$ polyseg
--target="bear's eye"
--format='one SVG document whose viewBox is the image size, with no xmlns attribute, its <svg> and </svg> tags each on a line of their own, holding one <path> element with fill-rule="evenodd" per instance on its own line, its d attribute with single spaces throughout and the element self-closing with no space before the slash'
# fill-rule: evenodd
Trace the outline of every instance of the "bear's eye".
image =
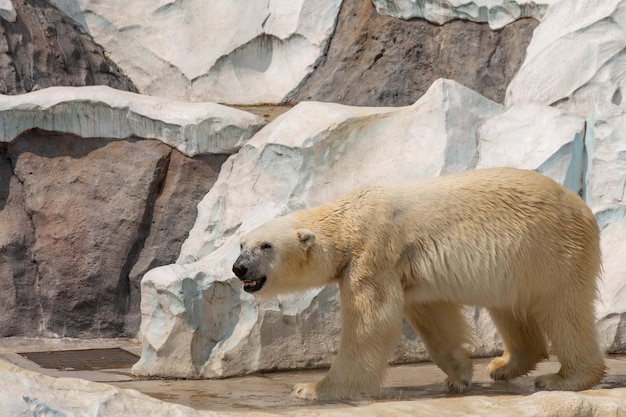
<svg viewBox="0 0 626 417">
<path fill-rule="evenodd" d="M 267 242 L 265 242 L 261 244 L 260 247 L 263 250 L 268 250 L 272 248 L 272 245 L 269 243 Z"/>
</svg>

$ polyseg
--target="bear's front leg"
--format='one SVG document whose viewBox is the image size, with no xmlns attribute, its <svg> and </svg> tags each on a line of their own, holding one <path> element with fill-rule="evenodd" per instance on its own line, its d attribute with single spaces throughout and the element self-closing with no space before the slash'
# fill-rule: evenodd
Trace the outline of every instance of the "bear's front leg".
<svg viewBox="0 0 626 417">
<path fill-rule="evenodd" d="M 380 367 L 373 363 L 366 364 L 359 358 L 350 358 L 346 357 L 345 352 L 340 352 L 333 362 L 330 370 L 326 376 L 320 381 L 316 383 L 301 383 L 295 385 L 292 394 L 299 398 L 314 401 L 329 401 L 347 399 L 353 399 L 365 396 L 375 396 L 379 393 L 383 373 L 386 366 L 386 361 Z M 369 364 L 371 369 L 364 368 Z"/>
<path fill-rule="evenodd" d="M 309 400 L 327 401 L 357 398 L 363 396 L 374 396 L 379 394 L 383 375 L 401 332 L 404 303 L 404 296 L 399 281 L 390 277 L 378 276 L 376 280 L 366 279 L 342 281 L 339 286 L 340 290 L 342 328 L 339 352 L 326 376 L 319 383 L 297 384 L 292 393 L 297 397 Z"/>
</svg>

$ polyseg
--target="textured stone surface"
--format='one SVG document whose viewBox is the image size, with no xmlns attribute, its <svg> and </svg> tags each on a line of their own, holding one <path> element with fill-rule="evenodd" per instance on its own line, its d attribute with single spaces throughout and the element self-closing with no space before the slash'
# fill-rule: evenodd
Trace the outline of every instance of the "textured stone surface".
<svg viewBox="0 0 626 417">
<path fill-rule="evenodd" d="M 626 343 L 626 265 L 623 261 L 626 231 L 626 113 L 623 108 L 607 103 L 596 106 L 588 121 L 587 147 L 589 156 L 589 166 L 586 177 L 586 199 L 596 214 L 602 231 L 601 241 L 603 256 L 604 279 L 600 291 L 601 302 L 599 306 L 600 329 L 604 335 L 609 351 L 624 351 Z"/>
<path fill-rule="evenodd" d="M 117 89 L 128 91 L 136 91 L 134 85 L 104 53 L 103 49 L 87 34 L 78 29 L 74 21 L 45 0 L 21 0 L 12 2 L 17 16 L 13 19 L 0 18 L 0 94 L 19 94 L 52 86 L 61 86 L 107 85 Z"/>
<path fill-rule="evenodd" d="M 626 388 L 598 389 L 579 392 L 543 392 L 520 395 L 510 395 L 516 384 L 484 384 L 492 387 L 476 386 L 476 393 L 459 396 L 442 396 L 442 383 L 419 387 L 402 385 L 417 378 L 405 374 L 390 383 L 396 386 L 383 401 L 364 400 L 329 404 L 311 403 L 289 397 L 288 391 L 294 380 L 301 380 L 303 375 L 266 375 L 231 381 L 142 381 L 142 386 L 152 383 L 160 384 L 162 388 L 152 394 L 167 401 L 161 401 L 143 394 L 133 389 L 122 389 L 109 385 L 72 378 L 54 378 L 22 369 L 0 359 L 0 402 L 3 406 L 3 414 L 9 416 L 40 416 L 71 417 L 77 415 L 88 417 L 111 416 L 141 417 L 145 416 L 232 417 L 244 415 L 254 417 L 290 416 L 294 417 L 318 415 L 342 417 L 352 416 L 369 417 L 424 416 L 428 417 L 449 416 L 467 416 L 504 417 L 508 416 L 619 417 L 626 415 Z M 421 380 L 441 378 L 440 372 L 433 378 L 433 369 L 413 368 L 408 371 L 430 374 Z M 187 396 L 186 402 L 203 409 L 199 410 L 174 403 L 178 396 Z M 224 406 L 225 398 L 232 406 L 222 411 L 212 411 Z M 207 383 L 213 382 L 216 389 L 206 389 Z M 319 373 L 308 375 L 319 379 Z"/>
<path fill-rule="evenodd" d="M 192 159 L 178 152 L 171 152 L 166 176 L 151 209 L 151 225 L 146 231 L 142 231 L 146 236 L 136 254 L 136 259 L 127 260 L 130 264 L 134 263 L 128 277 L 130 289 L 129 311 L 125 318 L 125 329 L 124 334 L 135 335 L 139 328 L 141 320 L 140 309 L 140 284 L 144 274 L 151 269 L 163 265 L 175 262 L 178 256 L 182 244 L 194 223 L 197 212 L 196 206 L 216 180 L 220 168 L 226 159 L 226 155 L 209 155 L 197 157 Z"/>
<path fill-rule="evenodd" d="M 201 0 L 179 2 L 136 0 L 130 3 L 124 0 L 102 2 L 94 0 L 79 0 L 91 33 L 144 94 L 237 104 L 276 103 L 300 83 L 322 56 L 328 39 L 332 34 L 341 0 L 227 0 L 213 1 L 210 8 Z"/>
<path fill-rule="evenodd" d="M 487 25 L 461 21 L 454 21 L 440 27 L 419 19 L 408 21 L 378 15 L 370 1 L 344 0 L 339 16 L 336 31 L 332 38 L 326 57 L 315 70 L 289 98 L 290 102 L 297 103 L 303 100 L 318 100 L 352 105 L 369 106 L 409 105 L 413 103 L 439 78 L 452 79 L 498 102 L 503 102 L 506 87 L 523 60 L 527 46 L 537 22 L 531 18 L 516 22 L 497 32 L 491 30 Z"/>
<path fill-rule="evenodd" d="M 547 12 L 541 24 L 533 34 L 533 38 L 528 47 L 526 57 L 518 73 L 509 85 L 506 95 L 506 106 L 530 102 L 557 106 L 584 117 L 590 116 L 594 103 L 607 103 L 622 104 L 626 66 L 626 0 L 577 0 L 573 2 L 560 2 L 551 7 Z"/>
<path fill-rule="evenodd" d="M 247 112 L 212 103 L 189 103 L 119 91 L 105 86 L 94 86 L 78 88 L 56 87 L 17 96 L 0 96 L 0 142 L 9 142 L 24 132 L 34 128 L 77 135 L 85 138 L 100 137 L 119 139 L 131 137 L 158 139 L 189 156 L 201 154 L 229 154 L 234 152 L 266 122 L 262 119 Z"/>
<path fill-rule="evenodd" d="M 551 108 L 531 106 L 505 112 L 503 107 L 454 82 L 439 80 L 415 105 L 398 108 L 362 108 L 312 102 L 298 105 L 272 122 L 246 143 L 239 153 L 227 161 L 215 185 L 199 205 L 198 219 L 183 247 L 177 264 L 154 269 L 145 275 L 142 285 L 142 357 L 133 369 L 136 374 L 185 377 L 234 375 L 264 369 L 287 368 L 328 364 L 337 348 L 338 325 L 336 289 L 313 290 L 305 294 L 266 301 L 256 300 L 241 291 L 241 285 L 230 270 L 237 255 L 240 235 L 274 217 L 296 209 L 318 205 L 360 185 L 404 178 L 426 177 L 497 165 L 511 153 L 511 144 L 516 132 L 527 131 L 528 136 L 517 135 L 516 151 L 507 164 L 541 171 L 569 185 L 578 193 L 582 188 L 582 139 L 585 123 L 582 119 Z M 483 310 L 468 308 L 466 314 L 477 334 L 476 354 L 492 355 L 501 349 L 501 343 Z M 394 360 L 399 362 L 427 358 L 424 346 L 407 326 Z M 538 119 L 537 131 L 545 130 L 540 138 L 545 143 L 537 151 L 536 138 L 528 128 L 528 120 Z M 537 156 L 533 159 L 526 158 L 533 150 Z"/>
<path fill-rule="evenodd" d="M 487 22 L 492 29 L 500 29 L 508 24 L 519 19 L 530 17 L 540 20 L 550 4 L 556 3 L 558 0 L 531 1 L 527 0 L 443 0 L 373 0 L 377 12 L 385 16 L 398 17 L 405 19 L 422 18 L 437 24 L 441 24 L 458 19 L 476 22 Z"/>
<path fill-rule="evenodd" d="M 29 131 L 9 144 L 3 144 L 0 161 L 1 180 L 0 185 L 0 225 L 5 225 L 0 234 L 0 266 L 4 271 L 0 285 L 5 289 L 0 295 L 0 335 L 104 336 L 135 335 L 139 327 L 139 281 L 148 268 L 173 262 L 196 216 L 195 204 L 211 187 L 226 156 L 209 156 L 191 159 L 157 141 L 129 139 L 116 141 L 34 131 Z"/>
<path fill-rule="evenodd" d="M 124 315 L 129 311 L 130 290 L 128 280 L 129 262 L 135 254 L 140 229 L 148 227 L 144 224 L 149 201 L 165 178 L 170 148 L 155 141 L 143 141 L 137 142 L 97 140 L 85 141 L 78 138 L 32 134 L 17 141 L 10 154 L 15 164 L 15 176 L 24 185 L 25 207 L 35 229 L 35 243 L 33 247 L 33 259 L 39 275 L 38 287 L 41 301 L 43 331 L 48 334 L 66 336 L 122 334 Z M 134 155 L 131 164 L 128 155 Z"/>
<path fill-rule="evenodd" d="M 135 335 L 140 326 L 139 285 L 144 273 L 153 267 L 174 262 L 196 216 L 196 204 L 214 183 L 222 162 L 265 123 L 263 119 L 246 112 L 211 103 L 188 103 L 144 96 L 100 86 L 79 88 L 55 87 L 16 96 L 0 96 L 0 226 L 0 269 L 3 273 L 0 283 L 0 335 L 44 335 L 98 336 Z M 196 158 L 190 158 L 162 143 L 128 138 L 157 139 Z"/>
<path fill-rule="evenodd" d="M 0 335 L 4 336 L 19 335 L 33 335 L 40 331 L 41 314 L 39 296 L 36 290 L 37 284 L 37 275 L 36 266 L 32 261 L 33 254 L 32 250 L 35 242 L 33 225 L 24 208 L 24 186 L 13 174 L 12 165 L 7 152 L 8 145 L 0 144 L 0 320 Z"/>
</svg>

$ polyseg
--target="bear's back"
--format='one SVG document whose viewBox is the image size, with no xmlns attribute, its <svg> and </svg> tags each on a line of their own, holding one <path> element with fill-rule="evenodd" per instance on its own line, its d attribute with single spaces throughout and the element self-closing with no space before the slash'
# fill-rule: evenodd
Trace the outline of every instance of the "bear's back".
<svg viewBox="0 0 626 417">
<path fill-rule="evenodd" d="M 492 168 L 427 179 L 404 181 L 389 187 L 381 187 L 371 194 L 376 201 L 378 217 L 373 223 L 381 225 L 377 236 L 385 236 L 383 245 L 397 245 L 391 252 L 404 254 L 398 262 L 407 275 L 417 275 L 434 285 L 433 291 L 444 289 L 449 299 L 482 305 L 482 295 L 498 293 L 503 303 L 518 302 L 524 299 L 523 293 L 538 288 L 554 297 L 563 285 L 571 284 L 580 277 L 587 282 L 580 284 L 595 288 L 595 280 L 600 268 L 599 230 L 594 216 L 579 196 L 549 178 L 535 172 L 510 168 Z M 507 294 L 516 294 L 515 299 L 507 300 Z M 474 281 L 476 285 L 468 286 L 466 280 Z M 422 285 L 421 295 L 428 294 Z"/>
</svg>

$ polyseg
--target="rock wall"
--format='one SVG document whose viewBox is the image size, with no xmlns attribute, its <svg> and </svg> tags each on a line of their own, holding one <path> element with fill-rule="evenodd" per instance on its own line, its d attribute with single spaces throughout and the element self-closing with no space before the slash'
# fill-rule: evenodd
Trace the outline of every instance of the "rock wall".
<svg viewBox="0 0 626 417">
<path fill-rule="evenodd" d="M 329 0 L 215 1 L 209 9 L 199 0 L 176 3 L 136 1 L 131 6 L 124 2 L 81 0 L 80 5 L 85 14 L 88 30 L 132 79 L 141 93 L 173 98 L 236 104 L 298 102 L 302 100 L 319 100 L 355 105 L 407 105 L 415 102 L 437 78 L 453 79 L 499 102 L 503 102 L 505 87 L 519 67 L 536 22 L 532 19 L 515 20 L 529 16 L 540 17 L 548 1 L 530 5 L 523 1 L 488 0 L 490 13 L 484 13 L 484 1 L 465 5 L 477 9 L 473 22 L 455 21 L 443 26 L 438 16 L 447 14 L 456 19 L 463 5 L 431 1 L 424 20 L 403 20 L 377 14 L 371 1 L 351 0 Z M 501 9 L 507 11 L 506 22 L 512 24 L 503 28 L 505 19 L 497 19 L 499 32 L 479 22 L 492 21 Z M 375 4 L 380 11 L 382 1 Z"/>
<path fill-rule="evenodd" d="M 194 223 L 197 213 L 195 204 L 210 189 L 229 154 L 235 151 L 266 122 L 249 113 L 209 103 L 184 103 L 142 96 L 101 86 L 76 88 L 58 87 L 16 96 L 0 96 L 0 272 L 3 278 L 0 283 L 0 335 L 99 337 L 135 336 L 140 326 L 140 281 L 148 269 L 175 261 L 181 245 Z"/>
<path fill-rule="evenodd" d="M 505 89 L 520 66 L 537 21 L 532 19 L 523 19 L 512 23 L 497 32 L 482 24 L 457 20 L 441 26 L 419 19 L 405 20 L 379 15 L 370 1 L 344 0 L 339 16 L 335 32 L 330 42 L 328 51 L 320 64 L 286 100 L 292 103 L 297 103 L 303 100 L 313 100 L 363 106 L 387 106 L 410 105 L 423 95 L 436 79 L 443 78 L 452 79 L 480 93 L 489 99 L 502 103 L 505 96 Z"/>
<path fill-rule="evenodd" d="M 105 54 L 103 49 L 87 34 L 80 31 L 74 20 L 70 18 L 45 0 L 21 0 L 13 2 L 15 19 L 0 18 L 0 94 L 19 94 L 54 86 L 70 86 L 107 85 L 117 89 L 136 92 L 135 86 Z"/>
<path fill-rule="evenodd" d="M 22 135 L 0 151 L 2 184 L 8 184 L 0 213 L 0 221 L 11 232 L 3 233 L 0 253 L 4 275 L 14 277 L 11 281 L 3 280 L 0 329 L 1 335 L 94 336 L 133 336 L 139 327 L 139 283 L 146 269 L 174 261 L 180 246 L 196 216 L 195 207 L 180 203 L 180 196 L 199 199 L 211 187 L 226 156 L 191 159 L 155 140 L 135 140 L 86 139 L 65 134 L 51 133 L 36 130 Z"/>
<path fill-rule="evenodd" d="M 236 104 L 276 103 L 299 84 L 322 56 L 329 38 L 332 34 L 341 0 L 246 0 L 214 1 L 209 8 L 203 0 L 179 2 L 136 0 L 131 3 L 124 0 L 112 0 L 105 3 L 95 0 L 80 0 L 89 30 L 96 40 L 103 45 L 122 69 L 131 77 L 142 93 L 173 98 Z"/>
</svg>

